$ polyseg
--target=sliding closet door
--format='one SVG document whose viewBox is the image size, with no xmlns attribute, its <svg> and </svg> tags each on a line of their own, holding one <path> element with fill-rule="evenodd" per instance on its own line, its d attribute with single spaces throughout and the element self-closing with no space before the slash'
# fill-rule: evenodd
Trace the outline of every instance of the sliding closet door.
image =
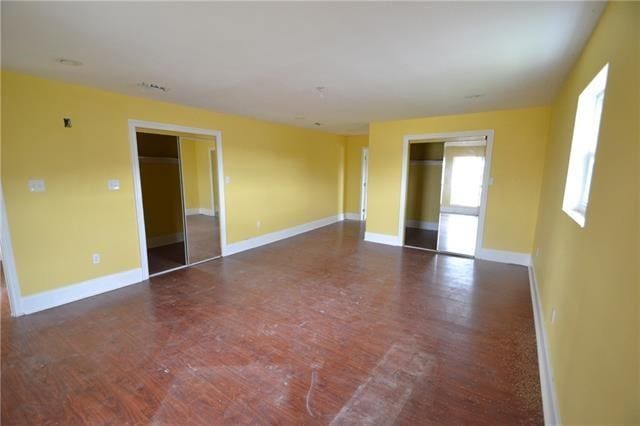
<svg viewBox="0 0 640 426">
<path fill-rule="evenodd" d="M 159 135 L 143 133 L 137 133 L 137 138 L 141 183 L 149 269 L 151 275 L 186 265 L 187 263 L 184 227 L 183 200 L 181 186 L 180 163 L 178 147 L 178 138 L 174 136 Z"/>
<path fill-rule="evenodd" d="M 484 140 L 474 141 L 446 142 L 445 147 L 445 167 L 443 181 L 442 201 L 439 228 L 438 243 L 438 250 L 446 252 L 472 256 L 475 254 L 479 212 L 481 201 L 482 187 L 484 170 L 486 142 Z"/>
<path fill-rule="evenodd" d="M 181 137 L 180 146 L 185 212 L 185 221 L 187 248 L 187 263 L 192 264 L 221 256 L 218 199 L 218 187 L 216 167 L 217 163 L 214 138 L 206 139 Z"/>
</svg>

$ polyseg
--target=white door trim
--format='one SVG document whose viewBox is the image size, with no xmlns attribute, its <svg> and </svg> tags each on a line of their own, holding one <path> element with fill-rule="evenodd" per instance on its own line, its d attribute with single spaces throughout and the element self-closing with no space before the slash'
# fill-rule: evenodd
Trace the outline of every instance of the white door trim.
<svg viewBox="0 0 640 426">
<path fill-rule="evenodd" d="M 11 315 L 15 317 L 24 314 L 22 304 L 21 291 L 17 274 L 13 252 L 9 225 L 3 193 L 2 187 L 0 184 L 0 211 L 1 219 L 0 224 L 2 232 L 0 234 L 0 244 L 2 252 L 2 263 L 9 303 Z"/>
<path fill-rule="evenodd" d="M 211 200 L 211 210 L 214 216 L 218 215 L 217 214 L 216 210 L 215 195 L 214 186 L 213 169 L 211 166 L 213 156 L 215 152 L 215 149 L 211 148 L 210 147 L 208 151 L 209 155 L 209 160 L 208 164 L 209 168 L 209 172 L 210 188 L 211 192 L 210 196 Z"/>
<path fill-rule="evenodd" d="M 407 191 L 409 158 L 409 146 L 411 141 L 431 140 L 434 142 L 442 142 L 447 139 L 475 137 L 486 137 L 485 163 L 484 167 L 481 200 L 479 211 L 477 237 L 474 255 L 478 253 L 481 249 L 483 244 L 484 228 L 489 183 L 491 178 L 490 176 L 494 130 L 490 129 L 487 130 L 453 132 L 422 134 L 412 134 L 403 136 L 402 167 L 401 176 L 400 199 L 398 229 L 398 234 L 400 241 L 404 243 L 405 231 L 405 218 Z"/>
<path fill-rule="evenodd" d="M 224 198 L 222 144 L 222 132 L 218 130 L 213 130 L 182 126 L 178 125 L 129 119 L 128 122 L 131 162 L 138 231 L 140 262 L 142 270 L 142 279 L 145 280 L 149 278 L 146 237 L 141 187 L 140 172 L 138 161 L 138 157 L 136 129 L 144 130 L 148 129 L 215 137 L 217 154 L 219 183 L 220 239 L 222 254 L 224 257 L 226 250 L 226 219 Z"/>
<path fill-rule="evenodd" d="M 366 221 L 367 213 L 367 198 L 368 176 L 368 147 L 363 147 L 361 157 L 361 166 L 360 205 L 360 221 Z"/>
</svg>

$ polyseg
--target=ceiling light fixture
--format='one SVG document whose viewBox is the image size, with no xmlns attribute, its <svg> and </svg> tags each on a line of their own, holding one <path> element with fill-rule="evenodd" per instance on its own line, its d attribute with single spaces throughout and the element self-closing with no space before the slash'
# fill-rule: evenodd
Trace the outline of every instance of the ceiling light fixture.
<svg viewBox="0 0 640 426">
<path fill-rule="evenodd" d="M 322 126 L 322 123 L 319 122 L 315 122 L 314 125 L 317 126 Z"/>
<path fill-rule="evenodd" d="M 151 83 L 141 82 L 142 83 L 138 83 L 138 86 L 144 89 L 149 90 L 154 90 L 163 92 L 167 93 L 170 89 L 168 87 L 162 86 L 161 86 L 155 83 Z"/>
<path fill-rule="evenodd" d="M 465 99 L 477 99 L 484 96 L 484 94 L 474 94 L 466 96 L 465 95 Z"/>
<path fill-rule="evenodd" d="M 326 87 L 324 86 L 318 86 L 315 88 L 318 93 L 319 93 L 320 98 L 324 98 L 325 96 Z"/>
<path fill-rule="evenodd" d="M 83 63 L 77 60 L 70 59 L 64 58 L 58 58 L 57 57 L 56 62 L 62 65 L 78 67 L 83 65 Z"/>
</svg>

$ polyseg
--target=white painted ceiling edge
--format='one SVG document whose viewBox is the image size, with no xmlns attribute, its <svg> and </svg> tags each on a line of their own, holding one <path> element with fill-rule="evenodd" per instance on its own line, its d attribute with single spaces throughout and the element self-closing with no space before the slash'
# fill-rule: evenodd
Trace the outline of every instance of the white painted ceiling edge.
<svg viewBox="0 0 640 426">
<path fill-rule="evenodd" d="M 2 2 L 2 67 L 7 69 L 128 94 L 342 134 L 366 134 L 369 122 L 544 105 L 550 102 L 576 59 L 603 11 L 605 2 L 567 2 L 261 2 L 255 3 L 99 2 Z M 170 88 L 168 92 L 139 87 L 141 81 Z M 59 57 L 83 62 L 81 66 L 59 64 Z"/>
</svg>

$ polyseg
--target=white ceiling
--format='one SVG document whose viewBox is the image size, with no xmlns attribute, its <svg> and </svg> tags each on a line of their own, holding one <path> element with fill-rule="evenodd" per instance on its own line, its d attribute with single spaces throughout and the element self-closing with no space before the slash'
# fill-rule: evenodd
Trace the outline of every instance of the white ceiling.
<svg viewBox="0 0 640 426">
<path fill-rule="evenodd" d="M 271 3 L 75 2 L 15 3 L 2 1 L 2 68 L 9 69 L 130 94 L 312 128 L 315 122 L 323 123 L 320 129 L 345 134 L 367 133 L 367 123 L 373 121 L 542 105 L 550 101 L 579 53 L 603 9 L 603 2 L 493 2 L 445 3 L 363 2 Z M 145 90 L 136 85 L 143 81 L 169 87 L 168 93 Z M 68 58 L 83 62 L 84 66 L 74 67 L 57 63 L 55 58 Z M 324 98 L 315 88 L 325 86 Z M 480 98 L 466 98 L 481 93 Z"/>
</svg>

